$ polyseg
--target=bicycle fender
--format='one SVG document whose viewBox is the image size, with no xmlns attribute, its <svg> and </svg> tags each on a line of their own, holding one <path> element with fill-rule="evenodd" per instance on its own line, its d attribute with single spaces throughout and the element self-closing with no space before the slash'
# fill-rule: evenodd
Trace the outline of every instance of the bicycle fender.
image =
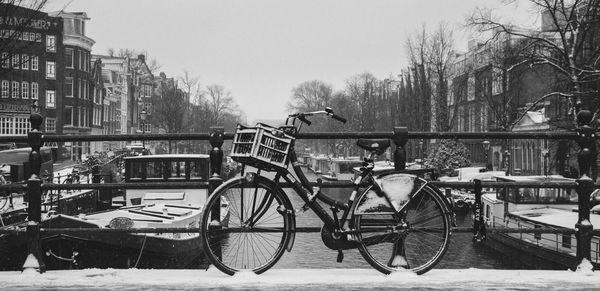
<svg viewBox="0 0 600 291">
<path fill-rule="evenodd" d="M 290 218 L 290 223 L 288 231 L 290 231 L 291 234 L 286 246 L 286 250 L 290 253 L 292 249 L 295 241 L 296 227 L 296 223 L 294 210 L 293 208 L 289 211 L 291 211 L 291 214 L 289 214 Z"/>
<path fill-rule="evenodd" d="M 366 200 L 355 211 L 359 213 L 382 212 L 399 212 L 415 193 L 422 188 L 426 181 L 419 178 L 417 176 L 403 173 L 390 173 L 382 175 L 373 178 L 374 187 L 369 188 L 364 195 Z"/>
</svg>

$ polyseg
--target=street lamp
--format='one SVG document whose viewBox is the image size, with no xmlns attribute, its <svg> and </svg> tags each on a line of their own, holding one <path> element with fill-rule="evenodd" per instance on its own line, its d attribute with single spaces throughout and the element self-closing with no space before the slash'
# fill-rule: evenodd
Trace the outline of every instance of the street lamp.
<svg viewBox="0 0 600 291">
<path fill-rule="evenodd" d="M 140 125 L 142 130 L 141 133 L 144 134 L 145 128 L 145 121 L 147 116 L 147 112 L 146 112 L 145 108 L 143 108 L 140 113 Z M 145 150 L 145 144 L 143 138 L 142 140 L 142 145 Z"/>
<path fill-rule="evenodd" d="M 490 148 L 490 141 L 486 140 L 485 139 L 482 143 L 484 149 L 485 159 L 485 166 L 487 170 L 489 162 L 488 160 L 488 156 Z"/>
</svg>

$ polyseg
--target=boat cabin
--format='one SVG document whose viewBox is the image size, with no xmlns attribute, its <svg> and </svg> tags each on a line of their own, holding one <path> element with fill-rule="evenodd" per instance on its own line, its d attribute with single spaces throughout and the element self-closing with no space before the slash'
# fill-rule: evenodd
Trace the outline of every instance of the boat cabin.
<svg viewBox="0 0 600 291">
<path fill-rule="evenodd" d="M 562 188 L 558 187 L 556 188 L 499 188 L 496 192 L 497 199 L 517 204 L 577 204 L 577 194 L 574 188 Z M 554 176 L 508 176 L 496 177 L 497 181 L 514 182 L 572 182 L 576 180 L 557 175 Z"/>
<path fill-rule="evenodd" d="M 210 169 L 209 164 L 209 156 L 197 154 L 166 154 L 162 155 L 147 155 L 127 157 L 124 158 L 125 173 L 125 183 L 155 183 L 159 184 L 163 182 L 208 182 Z M 208 189 L 177 189 L 169 188 L 159 189 L 127 189 L 121 203 L 126 206 L 130 206 L 157 203 L 164 203 L 184 205 L 204 205 L 206 199 L 209 194 Z"/>
</svg>

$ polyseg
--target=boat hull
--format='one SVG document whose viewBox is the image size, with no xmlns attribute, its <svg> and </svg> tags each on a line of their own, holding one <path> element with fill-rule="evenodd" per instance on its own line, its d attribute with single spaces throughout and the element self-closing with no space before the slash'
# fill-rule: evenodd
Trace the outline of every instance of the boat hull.
<svg viewBox="0 0 600 291">
<path fill-rule="evenodd" d="M 201 240 L 197 233 L 165 234 L 137 234 L 93 231 L 95 232 L 80 232 L 64 234 L 42 234 L 41 243 L 44 264 L 48 270 L 80 269 L 87 268 L 157 268 L 162 269 L 199 268 L 205 268 L 207 264 L 204 259 Z M 21 233 L 14 235 L 5 235 L 0 237 L 0 270 L 20 270 L 27 256 L 27 237 L 25 233 Z M 97 225 L 76 220 L 61 216 L 57 216 L 42 222 L 42 228 L 79 228 L 98 229 Z"/>
<path fill-rule="evenodd" d="M 577 266 L 579 262 L 577 261 L 575 256 L 540 247 L 535 244 L 501 233 L 488 233 L 484 242 L 485 246 L 501 254 L 504 262 L 514 268 L 533 269 L 563 270 L 572 269 Z M 593 268 L 597 269 L 599 267 L 595 264 Z"/>
</svg>

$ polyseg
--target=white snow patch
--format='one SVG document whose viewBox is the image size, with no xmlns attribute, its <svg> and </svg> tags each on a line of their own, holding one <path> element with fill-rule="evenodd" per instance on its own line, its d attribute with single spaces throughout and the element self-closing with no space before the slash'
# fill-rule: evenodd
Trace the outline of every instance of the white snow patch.
<svg viewBox="0 0 600 291">
<path fill-rule="evenodd" d="M 585 258 L 584 258 L 578 266 L 577 265 L 576 272 L 589 275 L 593 274 L 593 266 L 591 262 Z"/>
<path fill-rule="evenodd" d="M 141 289 L 156 288 L 182 289 L 197 288 L 283 288 L 287 289 L 309 285 L 351 288 L 351 287 L 376 288 L 394 287 L 443 289 L 449 286 L 461 286 L 467 289 L 489 286 L 496 288 L 503 286 L 509 288 L 519 287 L 525 289 L 555 288 L 559 286 L 576 286 L 580 288 L 594 288 L 600 285 L 600 273 L 591 273 L 585 274 L 568 271 L 522 270 L 456 269 L 435 269 L 423 275 L 417 275 L 409 271 L 399 271 L 387 276 L 372 269 L 272 269 L 260 275 L 245 273 L 229 276 L 213 268 L 207 270 L 152 270 L 130 269 L 125 270 L 107 269 L 94 269 L 50 271 L 37 275 L 32 280 L 30 275 L 24 275 L 19 272 L 0 272 L 0 280 L 7 291 L 22 288 L 30 289 L 45 288 L 58 289 L 75 286 L 80 289 L 93 288 L 108 288 L 113 289 L 134 287 Z"/>
</svg>

